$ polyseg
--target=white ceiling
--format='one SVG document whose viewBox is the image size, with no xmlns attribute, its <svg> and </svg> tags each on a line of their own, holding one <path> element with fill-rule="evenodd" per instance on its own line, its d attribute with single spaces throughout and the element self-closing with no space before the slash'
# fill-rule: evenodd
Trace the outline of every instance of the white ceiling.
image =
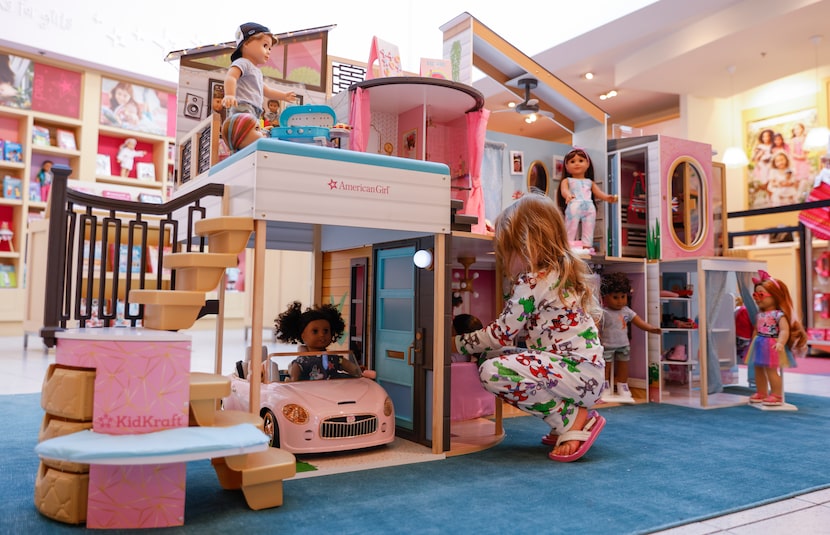
<svg viewBox="0 0 830 535">
<path fill-rule="evenodd" d="M 662 0 L 534 56 L 536 62 L 609 114 L 608 124 L 626 124 L 639 118 L 670 115 L 679 111 L 679 95 L 686 94 L 704 98 L 729 98 L 733 93 L 740 93 L 784 77 L 830 63 L 830 0 Z M 500 129 L 527 136 L 547 127 L 549 136 L 563 135 L 550 121 L 540 121 L 528 126 L 518 113 L 492 113 L 488 128 Z M 518 99 L 493 79 L 484 78 L 473 83 L 486 97 L 486 107 L 492 111 L 505 108 L 507 102 Z M 600 101 L 599 95 L 616 88 L 618 97 Z M 594 80 L 585 80 L 582 75 L 589 70 L 595 74 Z M 823 36 L 817 47 L 809 38 L 816 35 Z M 560 21 L 546 27 L 543 31 L 554 31 Z M 729 75 L 729 66 L 735 66 L 734 76 Z"/>
</svg>

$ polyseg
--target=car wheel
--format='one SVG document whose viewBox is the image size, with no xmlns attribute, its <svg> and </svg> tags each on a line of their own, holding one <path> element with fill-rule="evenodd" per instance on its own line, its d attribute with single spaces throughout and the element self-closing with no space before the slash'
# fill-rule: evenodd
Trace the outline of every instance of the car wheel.
<svg viewBox="0 0 830 535">
<path fill-rule="evenodd" d="M 262 414 L 263 422 L 263 431 L 270 439 L 269 446 L 279 448 L 279 430 L 276 418 L 273 412 L 269 409 L 264 409 Z"/>
</svg>

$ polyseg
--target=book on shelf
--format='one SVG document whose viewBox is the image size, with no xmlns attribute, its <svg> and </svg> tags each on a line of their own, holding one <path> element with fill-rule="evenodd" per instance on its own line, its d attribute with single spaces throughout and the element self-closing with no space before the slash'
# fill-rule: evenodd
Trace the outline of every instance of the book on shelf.
<svg viewBox="0 0 830 535">
<path fill-rule="evenodd" d="M 147 162 L 136 162 L 136 175 L 139 180 L 151 181 L 155 181 L 155 167 L 153 163 Z"/>
<path fill-rule="evenodd" d="M 17 288 L 17 283 L 15 267 L 13 265 L 5 264 L 0 264 L 0 288 Z"/>
<path fill-rule="evenodd" d="M 6 140 L 4 144 L 3 155 L 4 160 L 13 162 L 22 163 L 23 158 L 22 153 L 22 145 L 19 143 Z"/>
<path fill-rule="evenodd" d="M 131 248 L 126 244 L 120 244 L 117 263 L 118 273 L 126 273 L 128 269 L 128 263 L 131 265 L 130 270 L 131 274 L 138 274 L 141 269 L 142 251 L 141 246 L 133 245 L 132 255 L 129 254 Z M 108 271 L 116 271 L 116 267 L 115 244 L 109 244 L 108 267 Z"/>
<path fill-rule="evenodd" d="M 89 240 L 85 240 L 83 248 L 83 259 L 82 270 L 85 275 L 89 267 L 89 261 L 91 254 L 93 258 L 93 267 L 96 271 L 100 268 L 102 255 L 101 250 L 102 245 L 100 241 L 96 241 L 93 248 Z"/>
<path fill-rule="evenodd" d="M 98 154 L 96 158 L 96 176 L 101 176 L 106 177 L 112 175 L 111 160 L 109 155 L 105 154 Z"/>
<path fill-rule="evenodd" d="M 41 191 L 41 187 L 39 183 L 35 182 L 30 182 L 29 187 L 29 201 L 36 202 L 42 202 Z"/>
<path fill-rule="evenodd" d="M 62 129 L 57 129 L 57 141 L 58 147 L 69 150 L 77 150 L 75 135 L 73 131 Z"/>
<path fill-rule="evenodd" d="M 39 146 L 51 146 L 50 133 L 48 128 L 41 126 L 36 125 L 32 127 L 32 144 Z"/>
<path fill-rule="evenodd" d="M 3 197 L 7 199 L 22 199 L 22 181 L 18 178 L 10 176 L 5 176 L 3 180 Z"/>
</svg>

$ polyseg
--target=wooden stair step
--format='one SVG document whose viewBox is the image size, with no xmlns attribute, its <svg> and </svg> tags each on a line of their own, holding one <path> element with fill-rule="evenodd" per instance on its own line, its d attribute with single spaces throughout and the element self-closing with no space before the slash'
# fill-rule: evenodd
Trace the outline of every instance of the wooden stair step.
<svg viewBox="0 0 830 535">
<path fill-rule="evenodd" d="M 236 254 L 193 252 L 184 252 L 164 255 L 164 268 L 176 270 L 176 286 L 178 290 L 209 292 L 215 289 L 221 280 L 226 268 L 238 266 L 238 258 Z"/>
<path fill-rule="evenodd" d="M 214 426 L 219 427 L 227 427 L 237 425 L 243 423 L 249 423 L 255 425 L 258 429 L 263 429 L 263 421 L 260 416 L 247 411 L 235 410 L 216 410 L 214 416 Z"/>
<path fill-rule="evenodd" d="M 197 221 L 194 225 L 194 232 L 200 236 L 207 236 L 209 249 L 216 253 L 228 253 L 237 254 L 244 250 L 254 229 L 253 219 L 248 217 L 239 217 L 228 216 L 224 217 L 210 218 Z"/>
<path fill-rule="evenodd" d="M 296 473 L 296 458 L 289 452 L 276 448 L 269 448 L 268 450 L 247 454 L 212 459 L 212 463 L 219 479 L 221 486 L 226 489 L 241 489 L 248 505 L 253 511 L 283 505 L 283 479 L 293 477 Z"/>
<path fill-rule="evenodd" d="M 195 322 L 206 300 L 205 292 L 178 290 L 131 290 L 129 298 L 130 302 L 144 305 L 143 327 L 151 329 L 162 330 L 178 330 L 190 328 Z"/>
<path fill-rule="evenodd" d="M 231 394 L 230 378 L 222 375 L 200 372 L 190 372 L 189 426 L 215 426 L 215 414 L 218 408 L 219 400 Z M 261 428 L 261 420 L 254 425 Z"/>
</svg>

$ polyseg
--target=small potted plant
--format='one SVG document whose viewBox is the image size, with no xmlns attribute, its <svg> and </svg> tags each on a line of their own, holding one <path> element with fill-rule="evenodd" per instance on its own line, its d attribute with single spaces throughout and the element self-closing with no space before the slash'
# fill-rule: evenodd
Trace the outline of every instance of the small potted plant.
<svg viewBox="0 0 830 535">
<path fill-rule="evenodd" d="M 649 402 L 654 402 L 656 403 L 660 402 L 660 387 L 659 364 L 655 363 L 650 363 L 648 368 L 649 388 Z"/>
</svg>

